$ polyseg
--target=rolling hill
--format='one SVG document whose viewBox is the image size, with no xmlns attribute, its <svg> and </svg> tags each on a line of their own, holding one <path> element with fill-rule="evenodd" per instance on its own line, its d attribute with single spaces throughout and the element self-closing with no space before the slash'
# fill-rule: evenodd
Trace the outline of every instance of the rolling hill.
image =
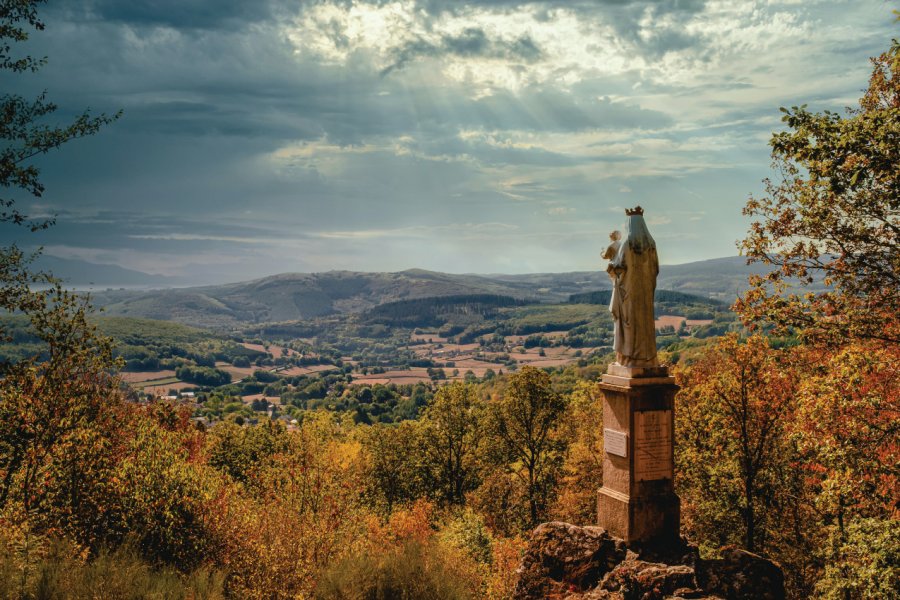
<svg viewBox="0 0 900 600">
<path fill-rule="evenodd" d="M 343 313 L 358 313 L 386 303 L 435 297 L 486 294 L 540 302 L 567 302 L 571 295 L 610 288 L 609 279 L 605 271 L 508 275 L 450 274 L 415 269 L 394 273 L 371 273 L 340 271 L 306 274 L 293 273 L 271 276 L 252 281 L 224 285 L 149 291 L 109 290 L 94 294 L 93 300 L 107 315 L 137 317 L 174 321 L 195 326 L 227 330 L 258 323 L 289 321 Z M 762 271 L 758 266 L 748 267 L 742 257 L 732 257 L 679 265 L 662 266 L 657 288 L 690 293 L 730 303 L 745 286 L 750 273 Z"/>
</svg>

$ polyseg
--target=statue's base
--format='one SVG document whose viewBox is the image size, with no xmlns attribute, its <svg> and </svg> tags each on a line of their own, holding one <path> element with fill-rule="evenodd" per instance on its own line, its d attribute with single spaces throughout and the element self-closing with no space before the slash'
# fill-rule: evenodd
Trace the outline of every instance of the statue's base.
<svg viewBox="0 0 900 600">
<path fill-rule="evenodd" d="M 639 543 L 644 545 L 661 547 L 677 544 L 680 538 L 680 498 L 669 489 L 659 494 L 631 497 L 603 486 L 598 492 L 597 511 L 599 524 L 611 534 L 624 540 L 629 544 Z"/>
<path fill-rule="evenodd" d="M 614 363 L 609 365 L 607 370 L 607 374 L 619 377 L 629 378 L 666 377 L 669 375 L 667 366 L 624 366 L 618 363 Z"/>
<path fill-rule="evenodd" d="M 629 543 L 656 544 L 674 543 L 680 536 L 680 502 L 674 490 L 674 400 L 678 387 L 666 367 L 625 367 L 614 363 L 598 385 L 603 397 L 604 454 L 603 471 L 603 487 L 598 491 L 598 525 Z"/>
</svg>

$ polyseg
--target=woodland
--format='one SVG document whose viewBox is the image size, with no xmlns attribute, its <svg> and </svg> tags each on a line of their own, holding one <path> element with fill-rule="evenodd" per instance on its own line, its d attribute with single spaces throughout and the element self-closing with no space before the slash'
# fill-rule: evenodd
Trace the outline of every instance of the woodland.
<svg viewBox="0 0 900 600">
<path fill-rule="evenodd" d="M 227 420 L 207 429 L 176 403 L 131 401 L 119 377 L 124 361 L 115 355 L 113 341 L 94 326 L 89 303 L 47 274 L 31 269 L 29 256 L 12 246 L 0 249 L 0 303 L 6 312 L 27 320 L 40 349 L 5 364 L 0 382 L 0 596 L 7 598 L 509 598 L 529 531 L 548 519 L 592 525 L 602 478 L 603 426 L 596 381 L 609 358 L 553 371 L 527 367 L 488 380 L 439 386 L 415 419 L 371 424 L 356 422 L 347 411 L 301 410 L 295 430 L 263 418 L 254 427 Z M 804 105 L 783 110 L 785 129 L 770 140 L 775 172 L 763 196 L 750 198 L 744 211 L 754 222 L 741 246 L 744 256 L 769 267 L 769 275 L 755 276 L 733 308 L 743 321 L 740 330 L 707 339 L 676 357 L 663 353 L 677 377 L 676 486 L 682 501 L 682 532 L 710 557 L 731 544 L 770 557 L 784 568 L 789 598 L 872 599 L 900 597 L 900 156 L 900 43 L 894 41 L 872 63 L 872 76 L 860 103 L 845 114 L 809 112 Z M 78 137 L 99 133 L 116 115 L 84 114 L 62 129 L 46 124 L 56 107 L 44 96 L 31 99 L 8 93 L 0 99 L 2 222 L 34 231 L 53 223 L 19 212 L 16 195 L 41 196 L 40 172 L 30 160 Z M 14 52 L 32 31 L 43 29 L 34 0 L 4 0 L 0 9 L 0 69 L 17 76 L 40 68 L 44 61 Z M 824 280 L 824 290 L 807 293 L 786 282 Z"/>
</svg>

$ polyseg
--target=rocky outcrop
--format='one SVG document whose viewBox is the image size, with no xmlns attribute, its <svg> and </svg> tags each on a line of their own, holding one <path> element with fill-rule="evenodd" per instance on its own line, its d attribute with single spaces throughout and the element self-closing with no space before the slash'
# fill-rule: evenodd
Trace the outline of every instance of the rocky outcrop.
<svg viewBox="0 0 900 600">
<path fill-rule="evenodd" d="M 599 583 L 602 577 L 625 559 L 626 550 L 624 541 L 612 537 L 601 527 L 582 527 L 560 522 L 550 522 L 538 526 L 532 534 L 527 552 L 518 571 L 519 575 L 515 598 L 544 598 L 556 596 L 575 590 L 591 589 Z"/>
<path fill-rule="evenodd" d="M 784 575 L 779 565 L 752 553 L 733 547 L 722 549 L 720 559 L 702 560 L 697 564 L 697 581 L 702 587 L 730 600 L 782 600 L 784 596 Z"/>
<path fill-rule="evenodd" d="M 514 596 L 515 600 L 765 600 L 784 600 L 783 573 L 778 565 L 757 555 L 734 548 L 723 549 L 721 559 L 702 560 L 696 547 L 683 540 L 678 546 L 664 549 L 640 548 L 627 548 L 623 540 L 613 537 L 600 527 L 581 527 L 559 522 L 541 524 L 533 533 L 521 565 L 517 571 L 518 580 Z"/>
</svg>

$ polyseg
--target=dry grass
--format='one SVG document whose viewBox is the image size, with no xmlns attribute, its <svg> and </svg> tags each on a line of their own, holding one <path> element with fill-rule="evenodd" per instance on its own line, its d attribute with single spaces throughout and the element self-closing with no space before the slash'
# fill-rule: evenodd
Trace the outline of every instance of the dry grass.
<svg viewBox="0 0 900 600">
<path fill-rule="evenodd" d="M 677 330 L 680 328 L 682 322 L 686 321 L 685 317 L 681 316 L 663 315 L 665 316 L 661 316 L 655 320 L 655 328 L 660 329 L 667 326 L 670 326 Z"/>
<path fill-rule="evenodd" d="M 130 384 L 169 378 L 175 376 L 175 370 L 161 370 L 159 371 L 125 372 L 121 372 L 120 376 L 123 381 Z"/>
<path fill-rule="evenodd" d="M 196 384 L 178 381 L 173 383 L 144 387 L 143 391 L 148 394 L 156 396 L 164 396 L 168 394 L 169 390 L 174 390 L 178 391 L 191 388 L 197 388 Z"/>
</svg>

